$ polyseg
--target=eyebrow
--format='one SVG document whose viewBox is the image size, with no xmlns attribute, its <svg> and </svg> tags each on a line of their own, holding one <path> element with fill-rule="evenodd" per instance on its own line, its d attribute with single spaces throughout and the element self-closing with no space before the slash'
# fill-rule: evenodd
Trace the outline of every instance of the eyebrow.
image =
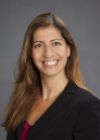
<svg viewBox="0 0 100 140">
<path fill-rule="evenodd" d="M 55 38 L 57 39 L 53 39 L 49 41 L 52 42 L 56 40 L 62 40 L 63 42 L 63 39 L 59 38 Z M 43 41 L 34 41 L 33 44 L 38 42 L 43 43 L 45 42 Z"/>
</svg>

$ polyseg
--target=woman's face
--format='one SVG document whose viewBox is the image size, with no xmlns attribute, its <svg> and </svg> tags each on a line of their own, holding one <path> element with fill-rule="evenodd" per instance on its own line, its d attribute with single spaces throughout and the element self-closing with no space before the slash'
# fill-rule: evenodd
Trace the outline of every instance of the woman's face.
<svg viewBox="0 0 100 140">
<path fill-rule="evenodd" d="M 61 35 L 59 31 L 59 30 L 52 26 L 48 27 L 41 27 L 36 30 L 33 37 L 33 41 L 32 54 L 32 58 L 35 65 L 39 71 L 41 76 L 54 76 L 58 74 L 64 75 L 65 73 L 65 66 L 67 62 L 67 58 L 70 54 L 70 49 L 68 45 L 66 43 L 64 39 Z"/>
</svg>

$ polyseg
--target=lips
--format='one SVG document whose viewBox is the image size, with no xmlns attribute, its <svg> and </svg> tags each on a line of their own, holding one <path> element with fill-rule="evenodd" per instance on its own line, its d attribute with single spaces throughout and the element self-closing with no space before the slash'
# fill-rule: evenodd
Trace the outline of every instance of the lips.
<svg viewBox="0 0 100 140">
<path fill-rule="evenodd" d="M 43 64 L 46 66 L 55 66 L 58 62 L 58 60 L 45 60 L 47 61 L 43 61 Z"/>
</svg>

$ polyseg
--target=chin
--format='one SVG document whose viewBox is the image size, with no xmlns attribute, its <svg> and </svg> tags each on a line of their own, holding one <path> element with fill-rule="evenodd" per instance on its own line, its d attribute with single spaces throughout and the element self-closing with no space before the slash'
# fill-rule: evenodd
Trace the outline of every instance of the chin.
<svg viewBox="0 0 100 140">
<path fill-rule="evenodd" d="M 58 75 L 59 77 L 59 74 L 62 74 L 60 70 L 58 71 L 59 70 L 55 71 L 49 70 L 51 71 L 46 72 L 45 70 L 45 72 L 41 72 L 41 76 L 46 77 L 54 77 Z"/>
</svg>

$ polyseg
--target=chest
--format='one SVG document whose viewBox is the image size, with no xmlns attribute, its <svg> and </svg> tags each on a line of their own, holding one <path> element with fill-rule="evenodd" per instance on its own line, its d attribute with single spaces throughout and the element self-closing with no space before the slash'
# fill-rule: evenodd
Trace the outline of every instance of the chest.
<svg viewBox="0 0 100 140">
<path fill-rule="evenodd" d="M 51 100 L 39 101 L 34 104 L 26 119 L 26 120 L 29 124 L 33 126 L 46 112 L 47 110 L 48 112 L 48 110 L 52 105 L 54 101 L 54 99 Z"/>
<path fill-rule="evenodd" d="M 66 99 L 66 101 L 65 102 L 65 98 L 63 98 L 52 104 L 53 103 L 37 104 L 36 108 L 35 106 L 34 106 L 27 119 L 27 121 L 31 124 L 32 122 L 32 130 L 29 136 L 28 135 L 28 140 L 33 140 L 46 139 L 51 140 L 59 139 L 64 140 L 68 139 L 69 140 L 73 140 L 72 137 L 73 137 L 72 134 L 73 128 L 77 119 L 77 106 L 75 102 L 70 97 Z M 20 133 L 21 128 L 19 131 L 19 135 Z"/>
<path fill-rule="evenodd" d="M 55 109 L 57 110 L 52 110 L 51 112 L 51 109 L 43 113 L 41 117 L 40 115 L 38 117 L 40 117 L 37 121 L 35 120 L 36 121 L 32 129 L 32 131 L 29 136 L 29 140 L 32 140 L 34 137 L 34 140 L 44 139 L 44 140 L 46 139 L 51 140 L 51 139 L 53 140 L 58 139 L 62 140 L 62 139 L 64 140 L 69 139 L 67 140 L 72 140 L 72 135 L 73 127 L 75 123 L 75 119 L 76 117 L 74 111 L 69 111 L 68 109 L 68 112 L 64 111 L 63 107 L 62 109 L 60 108 Z M 42 113 L 38 113 L 40 114 L 41 114 Z M 52 115 L 51 113 L 52 111 Z M 37 119 L 37 115 L 36 118 Z"/>
</svg>

